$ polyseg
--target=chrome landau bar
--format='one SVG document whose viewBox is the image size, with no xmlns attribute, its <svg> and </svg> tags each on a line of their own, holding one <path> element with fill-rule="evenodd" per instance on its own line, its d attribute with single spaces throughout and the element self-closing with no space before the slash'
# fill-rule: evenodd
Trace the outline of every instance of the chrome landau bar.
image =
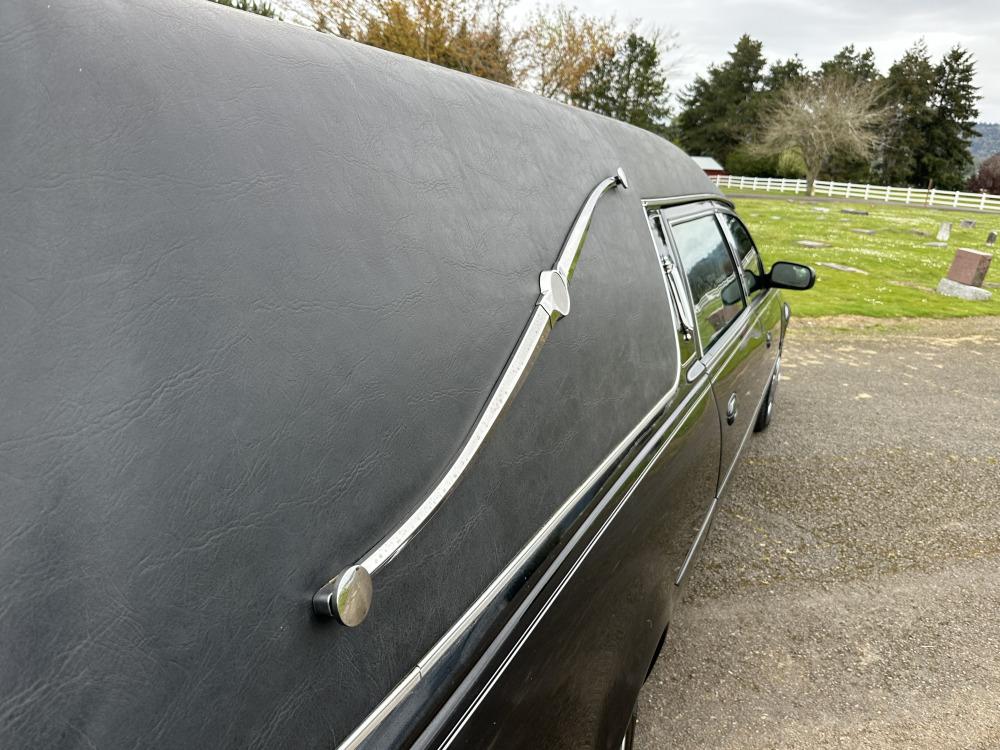
<svg viewBox="0 0 1000 750">
<path fill-rule="evenodd" d="M 442 478 L 411 515 L 391 534 L 385 538 L 356 564 L 348 567 L 320 588 L 312 598 L 313 610 L 322 617 L 334 617 L 351 627 L 361 624 L 367 616 L 373 597 L 372 576 L 396 556 L 454 489 L 493 428 L 523 383 L 550 331 L 559 320 L 570 312 L 569 285 L 586 239 L 594 211 L 601 197 L 610 190 L 619 186 L 628 190 L 628 181 L 620 167 L 614 176 L 604 179 L 593 189 L 578 213 L 553 267 L 540 273 L 539 280 L 539 297 L 515 349 L 459 453 Z"/>
</svg>

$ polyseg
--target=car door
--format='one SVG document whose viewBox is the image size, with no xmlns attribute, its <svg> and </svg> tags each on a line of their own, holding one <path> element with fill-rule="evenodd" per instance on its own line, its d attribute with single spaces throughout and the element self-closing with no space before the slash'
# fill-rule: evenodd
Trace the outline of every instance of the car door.
<svg viewBox="0 0 1000 750">
<path fill-rule="evenodd" d="M 750 309 L 740 269 L 716 211 L 709 211 L 675 220 L 669 225 L 673 243 L 684 271 L 694 309 L 696 334 L 701 355 L 697 373 L 703 368 L 710 379 L 719 414 L 722 439 L 720 466 L 719 495 L 722 490 L 755 419 L 765 381 L 761 381 L 759 376 L 766 348 L 765 332 L 757 319 L 756 310 Z"/>
<path fill-rule="evenodd" d="M 677 590 L 674 584 L 717 488 L 720 432 L 716 405 L 707 376 L 689 383 L 682 372 L 699 357 L 696 341 L 687 337 L 668 283 L 664 292 L 662 323 L 655 327 L 655 335 L 680 347 L 681 374 L 663 373 L 663 386 L 669 390 L 662 411 L 637 442 L 634 452 L 612 473 L 595 506 L 600 509 L 584 523 L 547 580 L 539 584 L 468 680 L 455 691 L 449 706 L 415 745 L 419 747 L 478 748 L 550 748 L 617 747 L 668 621 Z M 653 263 L 663 264 L 664 241 L 654 228 L 659 254 L 640 248 L 649 257 L 647 273 L 658 273 Z M 616 283 L 636 284 L 626 276 Z"/>
</svg>

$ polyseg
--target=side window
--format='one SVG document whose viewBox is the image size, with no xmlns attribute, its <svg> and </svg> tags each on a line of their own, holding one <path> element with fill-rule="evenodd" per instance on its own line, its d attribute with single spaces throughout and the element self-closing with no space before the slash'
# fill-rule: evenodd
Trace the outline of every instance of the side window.
<svg viewBox="0 0 1000 750">
<path fill-rule="evenodd" d="M 686 273 L 694 305 L 702 347 L 705 351 L 717 340 L 746 306 L 734 264 L 725 238 L 715 216 L 707 216 L 698 219 L 676 224 L 671 227 L 681 261 Z"/>
<path fill-rule="evenodd" d="M 764 275 L 763 266 L 758 252 L 748 231 L 743 223 L 737 218 L 730 214 L 722 214 L 734 242 L 734 252 L 741 261 L 746 288 L 752 300 L 763 294 L 763 288 L 760 282 Z"/>
</svg>

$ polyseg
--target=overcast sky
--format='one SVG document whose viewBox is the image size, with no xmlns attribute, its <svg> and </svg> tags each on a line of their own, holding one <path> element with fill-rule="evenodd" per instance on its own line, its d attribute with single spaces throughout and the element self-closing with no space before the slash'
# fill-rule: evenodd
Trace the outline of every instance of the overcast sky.
<svg viewBox="0 0 1000 750">
<path fill-rule="evenodd" d="M 977 84 L 981 87 L 980 121 L 1000 122 L 1000 4 L 995 0 L 838 0 L 834 3 L 821 0 L 583 0 L 576 0 L 576 5 L 584 12 L 605 16 L 613 14 L 624 23 L 637 18 L 678 33 L 680 60 L 671 83 L 675 91 L 714 62 L 721 62 L 743 32 L 764 43 L 764 53 L 768 60 L 784 59 L 798 53 L 809 67 L 815 67 L 850 42 L 860 49 L 871 47 L 883 72 L 918 38 L 924 37 L 935 59 L 957 42 L 972 51 L 977 61 Z"/>
</svg>

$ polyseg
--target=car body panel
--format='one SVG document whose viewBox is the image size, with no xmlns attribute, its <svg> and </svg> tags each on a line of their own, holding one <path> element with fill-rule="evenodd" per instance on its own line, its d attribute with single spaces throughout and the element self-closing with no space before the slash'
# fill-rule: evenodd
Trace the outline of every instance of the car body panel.
<svg viewBox="0 0 1000 750">
<path fill-rule="evenodd" d="M 379 711 L 366 744 L 375 747 L 429 741 L 456 727 L 494 664 L 536 620 L 535 633 L 506 670 L 513 715 L 525 716 L 532 695 L 557 700 L 555 673 L 525 692 L 533 661 L 594 672 L 595 693 L 576 692 L 577 710 L 608 711 L 572 736 L 600 747 L 613 740 L 670 617 L 676 572 L 691 548 L 719 481 L 721 431 L 707 378 L 691 385 L 681 379 L 676 319 L 650 240 L 644 199 L 722 201 L 721 195 L 687 156 L 658 136 L 519 91 L 349 42 L 199 1 L 97 0 L 60 6 L 17 0 L 0 4 L 0 92 L 0 158 L 4 357 L 0 393 L 8 407 L 0 431 L 0 482 L 7 532 L 0 546 L 1 689 L 16 699 L 0 729 L 0 747 L 336 747 Z M 372 611 L 357 629 L 317 617 L 310 606 L 314 591 L 404 522 L 451 463 L 488 398 L 539 298 L 539 271 L 550 268 L 583 200 L 621 167 L 631 186 L 600 199 L 572 284 L 573 312 L 554 328 L 525 383 L 446 502 L 375 579 Z M 611 618 L 576 628 L 576 640 L 557 637 L 584 613 L 605 609 Z M 677 433 L 652 462 L 656 436 L 671 424 Z M 698 393 L 686 423 L 674 408 Z M 555 707 L 570 732 L 573 706 Z"/>
<path fill-rule="evenodd" d="M 708 499 L 715 493 L 717 467 L 703 458 L 719 446 L 718 416 L 707 379 L 679 390 L 665 417 L 650 434 L 648 442 L 610 490 L 604 506 L 576 536 L 569 553 L 553 577 L 518 618 L 518 626 L 502 637 L 418 745 L 432 747 L 613 747 L 619 740 L 670 615 L 676 594 L 673 581 L 688 552 Z M 539 705 L 552 708 L 538 721 Z"/>
</svg>

